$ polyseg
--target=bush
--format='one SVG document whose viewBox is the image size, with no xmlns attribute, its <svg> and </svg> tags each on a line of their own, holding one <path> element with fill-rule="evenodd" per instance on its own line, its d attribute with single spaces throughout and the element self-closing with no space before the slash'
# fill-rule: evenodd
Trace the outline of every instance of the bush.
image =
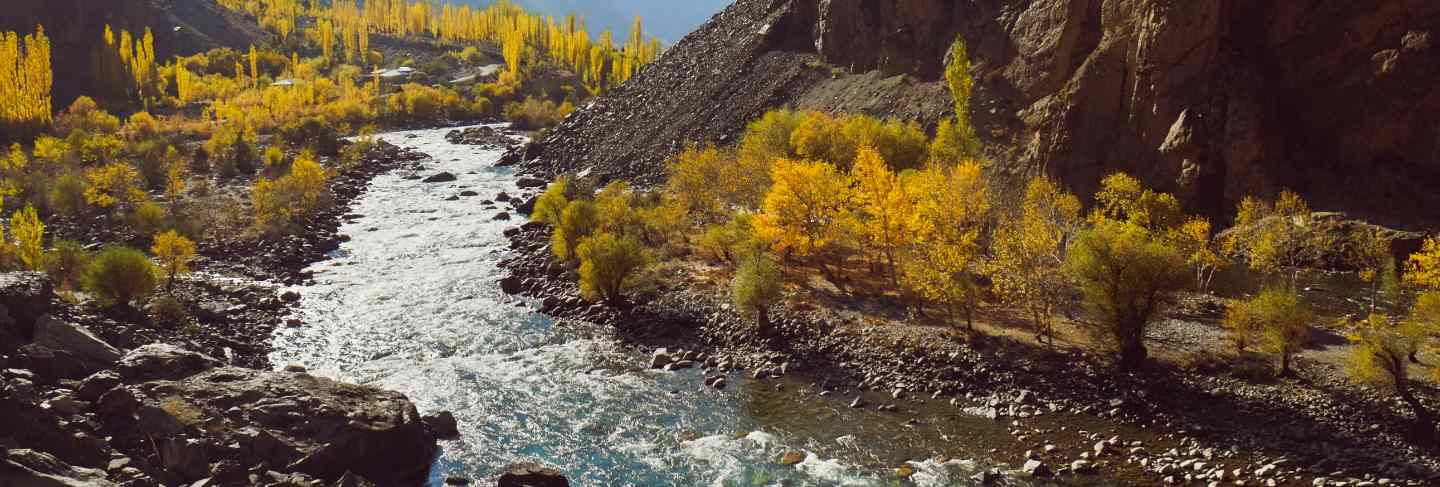
<svg viewBox="0 0 1440 487">
<path fill-rule="evenodd" d="M 139 235 L 152 235 L 159 229 L 165 226 L 167 215 L 165 209 L 153 202 L 148 201 L 139 204 L 134 208 L 128 216 L 128 222 L 132 230 Z"/>
<path fill-rule="evenodd" d="M 552 101 L 548 100 L 542 101 L 528 96 L 524 101 L 508 103 L 504 109 L 504 117 L 511 122 L 514 127 L 521 130 L 538 130 L 553 127 L 560 124 L 575 108 L 568 101 L 558 105 Z"/>
<path fill-rule="evenodd" d="M 60 175 L 55 180 L 47 195 L 50 210 L 58 214 L 68 216 L 75 216 L 80 214 L 86 209 L 87 205 L 85 194 L 86 184 L 84 179 L 78 173 L 68 172 Z"/>
<path fill-rule="evenodd" d="M 173 327 L 183 324 L 188 320 L 189 314 L 183 303 L 170 294 L 167 294 L 157 297 L 150 302 L 148 309 L 151 318 L 158 324 L 167 325 Z"/>
<path fill-rule="evenodd" d="M 559 223 L 564 212 L 569 203 L 570 177 L 562 176 L 551 183 L 536 201 L 531 217 L 536 222 L 554 225 Z"/>
<path fill-rule="evenodd" d="M 1080 234 L 1068 251 L 1065 269 L 1075 278 L 1081 289 L 1085 304 L 1096 319 L 1090 330 L 1100 342 L 1113 346 L 1119 354 L 1120 369 L 1128 371 L 1138 370 L 1148 355 L 1144 342 L 1147 328 L 1173 298 L 1175 292 L 1183 288 L 1189 279 L 1184 257 L 1177 249 L 1154 237 L 1137 225 L 1107 220 L 1102 220 Z"/>
<path fill-rule="evenodd" d="M 387 113 L 390 117 L 397 120 L 419 122 L 440 120 L 450 116 L 464 116 L 464 105 L 456 92 L 443 88 L 436 88 L 413 83 L 409 83 L 402 86 L 398 92 L 390 96 L 386 103 Z"/>
<path fill-rule="evenodd" d="M 56 117 L 55 126 L 57 133 L 62 136 L 67 136 L 77 131 L 92 134 L 116 134 L 120 128 L 120 122 L 118 118 L 99 108 L 98 104 L 89 97 L 81 96 L 74 101 L 70 106 Z"/>
<path fill-rule="evenodd" d="M 311 116 L 290 122 L 281 127 L 278 136 L 288 144 L 298 149 L 310 149 L 322 156 L 338 156 L 341 146 L 340 134 L 332 127 L 324 117 L 318 116 Z"/>
<path fill-rule="evenodd" d="M 157 119 L 147 112 L 142 111 L 134 114 L 127 121 L 122 132 L 122 136 L 128 140 L 135 141 L 145 140 L 153 138 L 159 135 L 161 131 L 161 125 Z"/>
<path fill-rule="evenodd" d="M 258 180 L 252 190 L 252 202 L 256 226 L 266 231 L 272 231 L 285 229 L 298 219 L 310 216 L 325 202 L 325 187 L 328 176 L 325 170 L 316 162 L 303 154 L 292 162 L 289 174 L 274 180 L 264 179 Z"/>
<path fill-rule="evenodd" d="M 789 110 L 779 110 L 766 113 L 763 117 L 748 124 L 742 139 L 740 152 L 741 156 L 763 160 L 771 160 L 777 158 L 793 158 L 798 156 L 792 144 L 792 134 L 805 118 L 803 114 Z"/>
<path fill-rule="evenodd" d="M 253 135 L 248 135 L 228 125 L 222 125 L 214 130 L 211 137 L 206 143 L 204 148 L 208 156 L 207 161 L 213 170 L 222 178 L 230 178 L 242 174 L 254 174 L 256 169 L 256 151 L 253 146 Z"/>
<path fill-rule="evenodd" d="M 167 279 L 166 286 L 171 289 L 177 276 L 189 272 L 189 264 L 194 258 L 196 254 L 196 246 L 194 242 L 172 230 L 154 236 L 154 241 L 151 251 L 161 263 L 161 269 Z"/>
<path fill-rule="evenodd" d="M 646 265 L 647 259 L 640 244 L 632 237 L 621 238 L 609 233 L 603 232 L 585 239 L 579 246 L 576 252 L 580 260 L 580 286 L 582 295 L 593 301 L 602 300 L 607 302 L 616 303 L 621 301 L 629 280 L 635 273 Z"/>
<path fill-rule="evenodd" d="M 698 245 L 704 252 L 718 261 L 730 264 L 737 264 L 747 260 L 754 249 L 762 247 L 755 244 L 751 224 L 751 214 L 737 214 L 724 224 L 714 224 L 707 228 L 698 241 Z"/>
<path fill-rule="evenodd" d="M 756 254 L 750 257 L 740 266 L 732 283 L 732 297 L 735 304 L 739 309 L 756 314 L 757 321 L 763 331 L 769 324 L 768 310 L 783 298 L 783 283 L 780 269 L 768 256 Z"/>
<path fill-rule="evenodd" d="M 555 227 L 552 236 L 552 251 L 557 258 L 562 261 L 568 261 L 576 257 L 576 249 L 581 241 L 592 234 L 600 225 L 598 208 L 593 201 L 586 200 L 572 201 L 562 214 L 560 224 Z"/>
<path fill-rule="evenodd" d="M 53 249 L 45 254 L 45 271 L 59 289 L 68 289 L 80 283 L 82 273 L 89 263 L 90 255 L 80 243 L 68 240 L 57 240 L 53 242 Z"/>
<path fill-rule="evenodd" d="M 153 292 L 157 284 L 157 272 L 155 267 L 143 253 L 137 250 L 123 247 L 112 247 L 103 251 L 88 264 L 82 277 L 85 290 L 107 303 L 130 307 L 136 300 Z"/>
<path fill-rule="evenodd" d="M 1238 349 L 1242 351 L 1250 344 L 1259 344 L 1264 352 L 1278 355 L 1280 359 L 1279 374 L 1283 376 L 1289 372 L 1290 356 L 1298 351 L 1308 337 L 1308 326 L 1313 314 L 1294 289 L 1284 286 L 1270 286 L 1253 298 L 1232 303 L 1227 309 L 1224 322 L 1231 332 Z"/>
</svg>

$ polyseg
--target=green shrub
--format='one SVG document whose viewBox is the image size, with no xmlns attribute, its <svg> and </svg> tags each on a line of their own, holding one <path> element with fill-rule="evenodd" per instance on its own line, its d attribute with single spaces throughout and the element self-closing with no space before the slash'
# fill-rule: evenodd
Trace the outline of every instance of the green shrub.
<svg viewBox="0 0 1440 487">
<path fill-rule="evenodd" d="M 798 156 L 791 142 L 792 134 L 806 117 L 801 113 L 789 110 L 777 110 L 766 113 L 763 117 L 748 124 L 742 139 L 740 151 L 742 157 L 764 160 L 771 160 L 777 158 L 792 158 Z"/>
<path fill-rule="evenodd" d="M 737 214 L 727 222 L 709 226 L 701 236 L 697 243 L 704 253 L 718 261 L 731 264 L 736 264 L 748 258 L 748 253 L 745 246 L 753 240 L 751 225 L 751 216 L 747 214 Z"/>
<path fill-rule="evenodd" d="M 340 134 L 332 127 L 324 117 L 318 116 L 311 116 L 290 122 L 281 127 L 279 134 L 280 138 L 292 147 L 299 149 L 311 149 L 320 155 L 329 156 L 338 156 L 341 146 Z"/>
<path fill-rule="evenodd" d="M 86 210 L 87 204 L 85 196 L 86 182 L 81 174 L 73 172 L 66 172 L 56 178 L 47 195 L 50 210 L 58 214 L 68 216 L 77 216 Z"/>
<path fill-rule="evenodd" d="M 172 295 L 168 294 L 164 294 L 155 298 L 150 302 L 148 310 L 151 317 L 156 323 L 173 327 L 183 324 L 187 321 L 189 315 L 184 305 Z"/>
<path fill-rule="evenodd" d="M 580 244 L 576 252 L 580 260 L 580 287 L 583 296 L 593 301 L 601 300 L 613 303 L 621 301 L 629 280 L 635 273 L 646 265 L 647 259 L 641 246 L 636 239 L 630 237 L 622 238 L 610 233 L 602 232 L 587 238 Z"/>
<path fill-rule="evenodd" d="M 52 282 L 62 289 L 70 289 L 79 284 L 83 273 L 90 260 L 89 252 L 78 242 L 68 240 L 58 239 L 53 242 L 53 248 L 45 254 L 45 270 Z"/>
<path fill-rule="evenodd" d="M 521 130 L 538 130 L 553 127 L 562 122 L 574 109 L 573 105 L 568 102 L 557 104 L 549 100 L 542 101 L 528 96 L 524 101 L 507 104 L 504 109 L 504 117 L 511 122 L 514 127 Z"/>
<path fill-rule="evenodd" d="M 782 299 L 784 291 L 781 270 L 767 255 L 757 254 L 749 257 L 741 264 L 732 283 L 732 297 L 735 304 L 739 309 L 756 314 L 758 322 L 763 329 L 769 325 L 768 310 Z"/>
<path fill-rule="evenodd" d="M 104 250 L 88 264 L 82 277 L 85 290 L 107 303 L 130 307 L 136 300 L 152 293 L 157 285 L 157 271 L 153 263 L 139 250 L 121 247 L 112 247 Z"/>
</svg>

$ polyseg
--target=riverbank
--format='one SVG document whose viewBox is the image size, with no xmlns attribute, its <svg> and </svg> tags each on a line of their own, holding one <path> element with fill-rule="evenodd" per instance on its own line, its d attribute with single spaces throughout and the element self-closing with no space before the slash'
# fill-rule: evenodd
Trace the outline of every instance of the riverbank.
<svg viewBox="0 0 1440 487">
<path fill-rule="evenodd" d="M 907 417 L 909 412 L 930 410 L 934 403 L 1004 424 L 1015 441 L 1009 451 L 980 451 L 985 459 L 1016 468 L 1018 476 L 1032 475 L 1040 462 L 1061 484 L 1145 484 L 1241 480 L 1252 485 L 1359 485 L 1365 482 L 1408 482 L 1415 486 L 1436 478 L 1437 456 L 1404 440 L 1408 422 L 1381 392 L 1348 386 L 1337 371 L 1301 362 L 1299 377 L 1263 383 L 1245 381 L 1224 366 L 1207 365 L 1185 369 L 1162 361 L 1139 374 L 1118 376 L 1100 359 L 1076 347 L 1044 348 L 1004 335 L 971 335 L 950 327 L 861 321 L 861 314 L 822 308 L 779 310 L 771 330 L 760 330 L 730 309 L 727 289 L 682 264 L 669 266 L 662 282 L 633 299 L 634 305 L 619 310 L 582 301 L 568 270 L 550 262 L 548 227 L 529 224 L 507 232 L 516 255 L 503 264 L 511 275 L 501 282 L 506 291 L 542 300 L 540 310 L 554 316 L 609 325 L 642 355 L 659 348 L 686 350 L 709 378 L 742 374 L 759 380 L 784 374 L 814 385 L 806 391 L 818 402 L 839 402 L 897 412 L 895 417 L 927 423 L 940 419 Z M 1196 297 L 1151 338 L 1163 340 L 1214 329 L 1217 317 L 1213 302 Z"/>
</svg>

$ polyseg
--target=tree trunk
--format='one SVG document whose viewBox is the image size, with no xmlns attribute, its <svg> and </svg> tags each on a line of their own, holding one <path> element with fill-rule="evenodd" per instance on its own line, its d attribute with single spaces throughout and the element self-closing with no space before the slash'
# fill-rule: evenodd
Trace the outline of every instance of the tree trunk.
<svg viewBox="0 0 1440 487">
<path fill-rule="evenodd" d="M 1279 375 L 1283 377 L 1290 375 L 1290 354 L 1287 352 L 1282 352 L 1280 355 L 1280 368 Z"/>
<path fill-rule="evenodd" d="M 1148 353 L 1143 343 L 1143 337 L 1124 337 L 1120 347 L 1120 355 L 1119 366 L 1122 371 L 1137 371 L 1142 367 L 1147 357 Z"/>
<path fill-rule="evenodd" d="M 762 337 L 770 337 L 772 334 L 770 319 L 768 310 L 764 308 L 760 308 L 757 312 L 757 320 L 759 332 Z"/>
<path fill-rule="evenodd" d="M 1410 432 L 1412 440 L 1428 445 L 1434 443 L 1435 437 L 1435 423 L 1432 414 L 1413 394 L 1407 386 L 1397 386 L 1399 396 L 1413 409 L 1416 418 Z"/>
</svg>

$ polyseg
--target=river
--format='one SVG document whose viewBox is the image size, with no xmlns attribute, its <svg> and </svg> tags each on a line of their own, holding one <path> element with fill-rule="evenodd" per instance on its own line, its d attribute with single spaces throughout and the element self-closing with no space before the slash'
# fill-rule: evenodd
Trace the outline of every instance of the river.
<svg viewBox="0 0 1440 487">
<path fill-rule="evenodd" d="M 727 391 L 702 388 L 700 371 L 673 373 L 641 369 L 648 357 L 623 347 L 598 326 L 559 322 L 534 311 L 536 303 L 502 293 L 496 281 L 504 275 L 497 265 L 509 252 L 503 230 L 524 220 L 492 221 L 498 211 L 480 203 L 504 191 L 514 194 L 516 177 L 509 169 L 493 167 L 502 152 L 445 142 L 444 129 L 389 133 L 379 138 L 432 155 L 421 176 L 446 170 L 459 176 L 455 183 L 427 184 L 398 171 L 377 177 L 351 210 L 356 215 L 340 231 L 353 237 L 328 259 L 313 266 L 314 283 L 294 288 L 304 296 L 296 311 L 306 326 L 277 330 L 272 361 L 279 366 L 300 363 L 317 375 L 392 389 L 408 394 L 423 413 L 448 409 L 460 420 L 461 438 L 444 442 L 430 482 L 440 486 L 449 475 L 484 480 L 514 461 L 531 460 L 561 469 L 576 486 L 763 486 L 900 485 L 895 468 L 908 458 L 916 472 L 904 485 L 962 485 L 978 466 L 971 461 L 926 459 L 939 446 L 957 441 L 945 431 L 990 428 L 1003 437 L 1004 425 L 979 418 L 935 428 L 917 428 L 894 416 L 851 410 L 835 399 L 816 400 L 803 383 L 752 383 L 735 375 Z M 776 465 L 776 458 L 791 448 L 807 452 L 807 460 L 794 467 Z M 446 201 L 466 189 L 480 195 Z"/>
</svg>

